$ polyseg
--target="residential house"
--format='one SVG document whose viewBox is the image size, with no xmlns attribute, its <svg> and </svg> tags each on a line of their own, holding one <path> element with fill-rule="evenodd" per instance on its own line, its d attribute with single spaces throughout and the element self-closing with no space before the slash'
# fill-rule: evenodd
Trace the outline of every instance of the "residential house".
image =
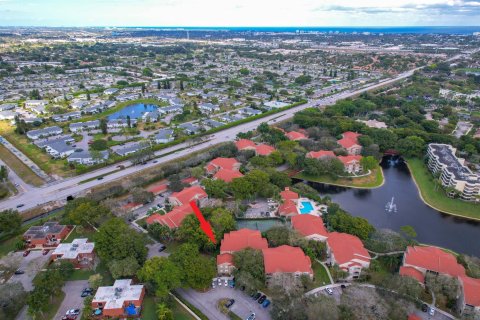
<svg viewBox="0 0 480 320">
<path fill-rule="evenodd" d="M 328 234 L 327 243 L 327 253 L 329 257 L 330 264 L 334 265 L 335 264 L 348 273 L 350 278 L 358 278 L 363 268 L 369 268 L 371 258 L 369 252 L 367 251 L 358 237 L 345 233 L 332 232 Z"/>
<path fill-rule="evenodd" d="M 210 128 L 217 128 L 222 126 L 225 125 L 224 123 L 210 119 L 203 121 L 203 124 L 209 127 Z"/>
<path fill-rule="evenodd" d="M 99 151 L 97 154 L 93 155 L 90 151 L 86 150 L 81 150 L 83 151 L 76 151 L 69 155 L 67 159 L 68 163 L 75 163 L 88 166 L 104 162 L 108 159 L 109 155 L 108 151 L 107 150 L 103 151 Z"/>
<path fill-rule="evenodd" d="M 248 229 L 239 229 L 241 230 L 231 232 L 224 234 L 224 237 L 221 242 L 220 253 L 217 257 L 217 272 L 221 275 L 231 275 L 234 269 L 233 256 L 234 253 L 248 248 L 259 250 L 268 248 L 268 244 L 266 239 L 262 237 L 260 231 Z"/>
<path fill-rule="evenodd" d="M 62 134 L 61 133 L 63 132 L 61 128 L 57 126 L 53 126 L 51 127 L 47 127 L 42 129 L 32 130 L 28 131 L 26 135 L 27 135 L 27 137 L 33 140 L 39 139 L 39 138 Z"/>
<path fill-rule="evenodd" d="M 187 134 L 191 135 L 200 133 L 201 129 L 201 127 L 195 124 L 189 123 L 183 123 L 178 126 L 178 127 L 184 130 Z"/>
<path fill-rule="evenodd" d="M 71 227 L 65 225 L 61 225 L 56 222 L 47 222 L 41 226 L 33 226 L 28 229 L 23 235 L 23 237 L 26 242 L 28 247 L 34 247 L 38 246 L 43 247 L 47 247 L 56 246 L 61 240 L 65 239 L 68 235 L 71 229 Z"/>
<path fill-rule="evenodd" d="M 304 133 L 295 131 L 291 131 L 284 135 L 290 140 L 296 141 L 308 139 L 306 135 Z"/>
<path fill-rule="evenodd" d="M 328 237 L 328 232 L 325 226 L 321 217 L 308 214 L 299 214 L 301 215 L 291 216 L 291 222 L 292 228 L 298 232 L 307 239 L 325 242 Z"/>
<path fill-rule="evenodd" d="M 299 198 L 299 197 L 298 193 L 294 192 L 289 189 L 289 187 L 285 187 L 284 191 L 280 192 L 280 196 L 282 200 L 282 204 L 278 207 L 278 213 L 280 216 L 289 217 L 296 215 L 298 215 L 298 212 L 296 202 Z"/>
<path fill-rule="evenodd" d="M 95 258 L 94 249 L 94 243 L 88 242 L 88 238 L 82 238 L 78 239 L 74 239 L 71 243 L 62 243 L 58 245 L 52 253 L 51 257 L 52 261 L 62 260 L 71 262 L 75 268 L 89 268 L 93 267 Z"/>
<path fill-rule="evenodd" d="M 279 101 L 267 101 L 269 102 L 265 102 L 264 105 L 265 106 L 270 109 L 274 109 L 281 108 L 288 106 L 288 103 L 283 102 Z"/>
<path fill-rule="evenodd" d="M 241 139 L 235 142 L 235 144 L 239 151 L 244 150 L 254 150 L 256 155 L 263 156 L 267 156 L 269 155 L 276 150 L 275 148 L 265 144 L 256 144 L 252 141 L 247 139 Z"/>
<path fill-rule="evenodd" d="M 81 117 L 81 113 L 77 111 L 73 111 L 75 112 L 71 112 L 63 114 L 53 115 L 52 118 L 55 122 L 59 122 L 70 121 L 74 119 L 77 119 Z"/>
<path fill-rule="evenodd" d="M 198 107 L 203 114 L 212 114 L 212 113 L 220 111 L 220 107 L 211 103 L 202 103 L 198 105 Z"/>
<path fill-rule="evenodd" d="M 122 102 L 138 99 L 140 95 L 137 93 L 131 93 L 127 94 L 118 95 L 115 100 Z"/>
<path fill-rule="evenodd" d="M 96 292 L 91 305 L 92 309 L 96 312 L 100 312 L 99 318 L 124 318 L 139 317 L 141 312 L 142 305 L 145 294 L 145 289 L 144 285 L 133 285 L 131 279 L 122 279 L 120 280 L 116 280 L 112 286 L 99 287 Z"/>
<path fill-rule="evenodd" d="M 306 154 L 306 158 L 320 159 L 324 157 L 336 157 L 336 155 L 331 151 L 319 150 L 321 151 L 311 151 Z"/>
<path fill-rule="evenodd" d="M 29 100 L 25 101 L 25 108 L 30 110 L 38 114 L 42 114 L 46 113 L 46 109 L 45 108 L 48 104 L 49 103 L 48 100 Z"/>
<path fill-rule="evenodd" d="M 88 131 L 98 129 L 100 125 L 100 121 L 98 120 L 93 120 L 91 121 L 81 122 L 73 123 L 69 124 L 69 129 L 70 131 L 75 133 L 84 131 Z"/>
<path fill-rule="evenodd" d="M 78 100 L 80 101 L 76 101 L 70 104 L 73 109 L 82 109 L 88 105 L 91 102 L 87 100 Z"/>
<path fill-rule="evenodd" d="M 10 110 L 6 110 L 4 111 L 0 111 L 0 120 L 14 120 L 17 114 L 16 112 Z"/>
<path fill-rule="evenodd" d="M 349 132 L 344 132 L 342 135 L 342 139 L 338 140 L 337 143 L 345 149 L 349 155 L 358 155 L 360 154 L 362 150 L 362 146 L 361 146 L 358 141 L 358 137 L 362 135 L 354 132 L 348 131 Z"/>
<path fill-rule="evenodd" d="M 267 284 L 271 283 L 272 280 L 282 280 L 282 276 L 287 275 L 291 275 L 297 278 L 301 276 L 307 276 L 311 279 L 313 279 L 313 272 L 310 258 L 298 247 L 292 247 L 287 245 L 283 245 L 275 248 L 268 248 L 262 249 L 264 260 L 264 267 Z"/>
<path fill-rule="evenodd" d="M 118 92 L 119 90 L 116 88 L 111 88 L 104 90 L 103 94 L 104 93 L 106 95 L 112 95 Z"/>
<path fill-rule="evenodd" d="M 245 107 L 238 111 L 241 113 L 247 116 L 255 116 L 263 113 L 262 112 L 262 111 L 249 107 Z"/>
<path fill-rule="evenodd" d="M 5 103 L 7 104 L 0 104 L 0 111 L 3 111 L 12 110 L 16 108 L 17 108 L 17 104 L 9 103 Z"/>
<path fill-rule="evenodd" d="M 243 174 L 239 172 L 240 165 L 242 164 L 233 158 L 216 158 L 209 162 L 205 169 L 208 175 L 213 175 L 213 179 L 218 179 L 222 180 L 226 182 L 231 182 L 235 178 L 243 177 Z"/>
<path fill-rule="evenodd" d="M 163 143 L 168 143 L 174 141 L 173 130 L 174 129 L 165 128 L 160 130 L 153 136 L 153 138 L 154 142 L 158 144 Z"/>
<path fill-rule="evenodd" d="M 75 149 L 72 145 L 68 145 L 65 141 L 61 140 L 59 141 L 55 141 L 51 143 L 47 144 L 45 148 L 46 152 L 54 158 L 65 158 L 74 153 Z"/>
<path fill-rule="evenodd" d="M 350 155 L 346 156 L 338 156 L 337 159 L 338 159 L 343 163 L 345 172 L 350 173 L 350 174 L 357 173 L 362 171 L 362 167 L 360 163 L 362 156 L 358 155 Z"/>
<path fill-rule="evenodd" d="M 128 143 L 122 146 L 116 146 L 112 147 L 112 150 L 117 154 L 121 156 L 127 156 L 129 155 L 148 148 L 150 147 L 150 145 L 144 141 L 140 141 L 138 142 L 134 142 Z"/>
<path fill-rule="evenodd" d="M 384 123 L 386 122 L 379 121 L 372 119 L 374 120 L 366 120 L 368 121 L 360 120 L 356 120 L 359 122 L 363 123 L 369 127 L 372 128 L 382 129 L 386 129 L 388 126 Z"/>
<path fill-rule="evenodd" d="M 191 186 L 193 187 L 186 188 L 179 192 L 175 192 L 168 198 L 170 203 L 175 206 L 179 206 L 183 205 L 188 204 L 192 201 L 196 200 L 197 201 L 199 200 L 208 198 L 208 196 L 204 190 L 199 186 Z"/>
</svg>

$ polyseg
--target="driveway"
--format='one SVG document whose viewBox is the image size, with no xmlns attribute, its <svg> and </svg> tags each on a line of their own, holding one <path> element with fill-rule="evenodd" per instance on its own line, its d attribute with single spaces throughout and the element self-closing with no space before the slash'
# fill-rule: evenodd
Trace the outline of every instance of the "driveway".
<svg viewBox="0 0 480 320">
<path fill-rule="evenodd" d="M 238 315 L 240 318 L 245 319 L 253 312 L 255 312 L 257 320 L 267 320 L 271 319 L 269 312 L 271 307 L 271 305 L 266 309 L 262 307 L 249 296 L 242 292 L 242 291 L 226 287 L 218 287 L 203 293 L 190 289 L 184 290 L 186 289 L 176 290 L 180 295 L 186 299 L 197 308 L 211 320 L 228 320 L 229 318 L 218 310 L 217 305 L 219 300 L 224 298 L 231 299 L 235 299 L 235 304 L 231 307 L 231 311 Z"/>
<path fill-rule="evenodd" d="M 18 269 L 23 271 L 26 273 L 19 275 L 13 275 L 7 282 L 21 282 L 24 287 L 26 291 L 33 291 L 33 286 L 32 282 L 34 278 L 41 269 L 43 269 L 50 258 L 51 254 L 51 250 L 47 255 L 43 255 L 41 250 L 30 251 L 32 252 L 27 256 L 23 258 L 23 252 L 15 252 L 14 255 L 19 255 L 22 259 L 20 265 Z"/>
<path fill-rule="evenodd" d="M 65 294 L 64 300 L 62 302 L 53 320 L 60 320 L 66 313 L 70 309 L 78 309 L 83 310 L 84 302 L 83 303 L 84 298 L 81 297 L 82 290 L 87 287 L 89 287 L 88 280 L 79 280 L 75 281 L 66 281 L 62 289 Z M 76 318 L 81 319 L 81 312 L 80 315 Z"/>
<path fill-rule="evenodd" d="M 148 244 L 146 247 L 148 248 L 148 253 L 147 258 L 149 259 L 153 257 L 168 257 L 169 255 L 169 253 L 165 251 L 159 252 L 159 250 L 162 245 L 161 243 L 156 242 L 152 244 Z"/>
</svg>

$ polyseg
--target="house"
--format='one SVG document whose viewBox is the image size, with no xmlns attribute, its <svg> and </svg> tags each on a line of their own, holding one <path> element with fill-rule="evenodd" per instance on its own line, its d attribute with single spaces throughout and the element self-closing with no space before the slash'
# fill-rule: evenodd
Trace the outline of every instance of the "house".
<svg viewBox="0 0 480 320">
<path fill-rule="evenodd" d="M 82 150 L 84 151 L 76 151 L 72 153 L 68 156 L 67 161 L 70 163 L 75 163 L 88 166 L 104 162 L 108 159 L 109 155 L 108 151 L 100 151 L 98 152 L 98 156 L 94 156 L 91 152 L 87 150 Z"/>
<path fill-rule="evenodd" d="M 265 106 L 270 109 L 278 108 L 282 108 L 288 106 L 288 103 L 283 102 L 279 101 L 269 101 L 264 103 Z"/>
<path fill-rule="evenodd" d="M 258 144 L 255 149 L 256 155 L 263 156 L 267 156 L 269 155 L 276 150 L 275 148 L 265 144 Z"/>
<path fill-rule="evenodd" d="M 327 240 L 327 253 L 332 265 L 336 264 L 343 270 L 349 273 L 349 278 L 358 278 L 363 268 L 369 268 L 371 258 L 369 252 L 367 251 L 358 237 L 345 233 L 332 232 L 334 233 L 329 233 Z"/>
<path fill-rule="evenodd" d="M 354 132 L 348 131 L 349 132 L 344 132 L 342 135 L 342 139 L 338 140 L 337 143 L 345 149 L 349 155 L 358 155 L 360 154 L 362 150 L 362 146 L 361 146 L 358 141 L 358 137 L 362 135 Z"/>
<path fill-rule="evenodd" d="M 297 215 L 298 213 L 296 202 L 299 198 L 299 197 L 298 193 L 294 192 L 289 189 L 289 187 L 285 187 L 284 191 L 280 192 L 280 196 L 282 200 L 282 204 L 278 207 L 278 214 L 282 216 L 288 217 L 290 216 Z"/>
<path fill-rule="evenodd" d="M 192 186 L 198 184 L 199 182 L 199 180 L 195 177 L 188 177 L 181 180 L 181 181 L 183 184 Z"/>
<path fill-rule="evenodd" d="M 4 111 L 11 110 L 15 109 L 17 106 L 17 104 L 9 103 L 5 103 L 7 104 L 1 104 L 0 107 L 0 111 Z"/>
<path fill-rule="evenodd" d="M 220 107 L 211 103 L 202 103 L 198 105 L 198 107 L 202 113 L 206 114 L 210 114 L 215 112 L 220 111 Z"/>
<path fill-rule="evenodd" d="M 79 122 L 75 123 L 71 123 L 69 126 L 69 130 L 72 132 L 78 132 L 87 131 L 91 130 L 98 129 L 100 125 L 100 121 L 98 120 L 91 120 L 93 121 Z"/>
<path fill-rule="evenodd" d="M 337 159 L 338 159 L 343 163 L 345 172 L 352 174 L 353 173 L 357 173 L 361 171 L 362 171 L 362 167 L 360 163 L 362 156 L 358 155 L 349 155 L 347 156 L 338 156 Z"/>
<path fill-rule="evenodd" d="M 62 239 L 66 238 L 70 231 L 71 227 L 65 225 L 61 225 L 56 222 L 47 222 L 42 226 L 33 226 L 28 229 L 23 235 L 23 237 L 26 242 L 28 247 L 42 246 L 45 247 L 56 246 Z"/>
<path fill-rule="evenodd" d="M 236 146 L 239 151 L 246 150 L 254 150 L 256 149 L 256 145 L 253 141 L 246 139 L 240 139 L 235 142 L 235 144 Z"/>
<path fill-rule="evenodd" d="M 197 125 L 190 123 L 184 123 L 179 125 L 179 128 L 183 129 L 187 134 L 191 135 L 199 133 L 201 131 L 201 127 Z"/>
<path fill-rule="evenodd" d="M 89 103 L 89 101 L 87 100 L 81 100 L 71 103 L 71 107 L 74 109 L 82 109 L 88 105 Z"/>
<path fill-rule="evenodd" d="M 75 149 L 72 145 L 68 145 L 65 141 L 61 140 L 59 141 L 55 141 L 47 144 L 45 148 L 46 152 L 54 158 L 65 158 L 69 156 L 73 153 L 74 153 Z"/>
<path fill-rule="evenodd" d="M 36 146 L 42 149 L 46 149 L 47 146 L 56 142 L 60 142 L 69 143 L 75 142 L 74 138 L 70 135 L 58 135 L 60 136 L 55 136 L 48 138 L 42 139 L 38 139 L 32 142 L 36 145 Z"/>
<path fill-rule="evenodd" d="M 306 158 L 321 159 L 319 158 L 328 157 L 336 157 L 336 155 L 331 151 L 319 150 L 321 151 L 311 151 L 306 154 Z"/>
<path fill-rule="evenodd" d="M 294 277 L 307 276 L 311 279 L 313 279 L 313 272 L 310 258 L 298 247 L 292 247 L 287 245 L 283 245 L 278 247 L 262 249 L 264 260 L 264 267 L 267 283 L 274 279 L 275 277 L 287 274 L 293 275 Z"/>
<path fill-rule="evenodd" d="M 185 217 L 193 213 L 193 210 L 190 205 L 190 201 L 198 201 L 209 198 L 204 190 L 200 186 L 196 185 L 186 188 L 179 192 L 174 192 L 168 199 L 169 203 L 175 206 L 172 210 L 164 215 L 156 214 L 149 216 L 146 220 L 146 224 L 159 223 L 168 227 L 172 229 L 178 228 L 181 224 Z"/>
<path fill-rule="evenodd" d="M 14 120 L 17 113 L 13 111 L 9 110 L 4 110 L 6 111 L 0 111 L 0 120 Z"/>
<path fill-rule="evenodd" d="M 203 124 L 211 128 L 216 128 L 220 127 L 224 125 L 224 123 L 210 119 L 203 121 Z"/>
<path fill-rule="evenodd" d="M 290 140 L 291 140 L 295 141 L 308 139 L 306 135 L 303 133 L 295 131 L 291 131 L 284 135 Z"/>
<path fill-rule="evenodd" d="M 38 114 L 43 114 L 46 112 L 45 108 L 48 104 L 49 103 L 48 100 L 26 100 L 25 103 L 25 108 L 26 108 Z"/>
<path fill-rule="evenodd" d="M 240 110 L 239 111 L 243 114 L 247 116 L 254 116 L 262 114 L 262 111 L 249 107 L 246 107 Z"/>
<path fill-rule="evenodd" d="M 239 162 L 234 158 L 216 158 L 212 160 L 205 166 L 206 173 L 211 175 L 217 172 L 221 169 L 233 170 L 237 170 L 238 171 L 240 169 L 241 163 Z"/>
<path fill-rule="evenodd" d="M 99 287 L 96 292 L 91 304 L 93 310 L 100 313 L 99 318 L 117 318 L 138 317 L 140 316 L 141 308 L 145 294 L 145 289 L 144 285 L 132 285 L 132 279 L 121 279 L 114 282 L 113 286 L 103 287 Z"/>
<path fill-rule="evenodd" d="M 137 99 L 139 98 L 139 94 L 137 93 L 132 93 L 128 94 L 118 95 L 116 98 L 117 101 L 123 102 Z"/>
<path fill-rule="evenodd" d="M 106 95 L 112 95 L 118 92 L 119 90 L 116 88 L 110 88 L 105 90 L 102 92 Z"/>
<path fill-rule="evenodd" d="M 64 113 L 66 114 L 53 115 L 52 118 L 55 122 L 60 122 L 69 121 L 75 119 L 77 119 L 81 117 L 81 113 L 77 111 L 73 111 L 75 112 Z"/>
<path fill-rule="evenodd" d="M 224 237 L 221 242 L 220 253 L 217 257 L 217 270 L 219 275 L 231 275 L 234 269 L 233 257 L 233 253 L 249 248 L 259 250 L 268 248 L 268 243 L 266 239 L 262 237 L 260 231 L 248 229 L 239 229 L 241 230 L 231 232 L 224 234 Z"/>
<path fill-rule="evenodd" d="M 291 217 L 291 222 L 292 228 L 298 232 L 307 239 L 325 242 L 328 237 L 328 232 L 325 227 L 325 226 L 321 217 L 316 216 L 308 214 L 302 214 Z"/>
<path fill-rule="evenodd" d="M 215 180 L 222 180 L 228 183 L 232 182 L 234 178 L 240 178 L 244 176 L 241 172 L 236 170 L 221 169 L 215 173 L 212 178 Z"/>
<path fill-rule="evenodd" d="M 208 198 L 208 196 L 204 190 L 199 186 L 194 186 L 186 188 L 179 192 L 174 192 L 168 199 L 171 204 L 176 206 L 180 206 L 186 204 L 188 205 L 191 201 L 195 200 L 199 200 Z"/>
<path fill-rule="evenodd" d="M 120 146 L 112 147 L 112 150 L 117 154 L 121 156 L 127 156 L 148 148 L 150 147 L 150 145 L 144 141 L 140 141 L 138 142 L 134 142 L 128 143 L 122 146 Z"/>
<path fill-rule="evenodd" d="M 27 131 L 27 137 L 33 140 L 39 139 L 39 138 L 62 134 L 61 133 L 63 132 L 61 128 L 57 126 L 51 126 L 53 127 L 48 127 L 41 129 Z"/>
<path fill-rule="evenodd" d="M 88 238 L 83 238 L 79 239 L 75 239 L 70 243 L 62 243 L 58 245 L 52 253 L 51 257 L 52 261 L 62 260 L 71 262 L 75 268 L 89 268 L 93 266 L 95 258 L 94 249 L 94 243 L 88 242 Z"/>
<path fill-rule="evenodd" d="M 129 126 L 127 119 L 109 119 L 107 123 L 107 127 L 108 129 L 125 128 Z M 131 125 L 136 122 L 136 119 L 131 119 L 130 121 L 130 125 Z"/>
<path fill-rule="evenodd" d="M 168 180 L 163 180 L 151 186 L 150 186 L 145 190 L 152 193 L 155 195 L 155 196 L 165 192 L 168 190 L 168 186 L 169 184 Z"/>
<path fill-rule="evenodd" d="M 480 279 L 476 279 L 468 277 L 464 267 L 459 263 L 454 255 L 444 251 L 438 247 L 428 246 L 413 246 L 407 248 L 404 254 L 402 265 L 399 271 L 400 275 L 411 277 L 417 280 L 423 285 L 425 282 L 425 277 L 427 273 L 440 274 L 457 278 L 461 286 L 461 294 L 457 302 L 462 314 L 467 314 L 480 311 Z"/>
<path fill-rule="evenodd" d="M 173 141 L 174 140 L 173 131 L 174 133 L 173 129 L 165 128 L 160 130 L 153 136 L 153 138 L 154 142 L 158 144 L 163 143 L 168 143 Z"/>
<path fill-rule="evenodd" d="M 386 122 L 379 121 L 372 119 L 374 120 L 366 120 L 368 121 L 360 120 L 356 120 L 359 122 L 363 123 L 367 126 L 371 128 L 384 129 L 388 128 L 386 127 L 388 126 L 384 123 Z"/>
</svg>

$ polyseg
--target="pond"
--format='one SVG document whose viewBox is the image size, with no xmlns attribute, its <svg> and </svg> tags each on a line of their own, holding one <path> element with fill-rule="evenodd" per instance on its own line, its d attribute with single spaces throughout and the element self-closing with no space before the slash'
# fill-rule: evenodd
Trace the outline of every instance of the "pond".
<svg viewBox="0 0 480 320">
<path fill-rule="evenodd" d="M 364 217 L 377 228 L 388 228 L 399 232 L 401 226 L 410 225 L 417 231 L 417 240 L 422 243 L 435 245 L 447 248 L 457 252 L 480 256 L 480 223 L 447 215 L 431 208 L 424 203 L 419 196 L 417 188 L 405 163 L 400 159 L 385 157 L 381 164 L 384 171 L 385 183 L 382 187 L 374 189 L 358 189 L 339 187 L 316 183 L 308 183 L 313 187 L 323 196 L 328 196 L 345 210 L 353 215 Z M 386 206 L 391 204 L 393 198 L 393 210 L 387 210 Z"/>
<path fill-rule="evenodd" d="M 136 103 L 138 104 L 133 104 L 126 107 L 108 116 L 108 120 L 122 119 L 126 119 L 128 115 L 132 119 L 136 119 L 141 118 L 144 113 L 153 111 L 157 109 L 159 107 L 156 105 L 148 104 Z"/>
</svg>

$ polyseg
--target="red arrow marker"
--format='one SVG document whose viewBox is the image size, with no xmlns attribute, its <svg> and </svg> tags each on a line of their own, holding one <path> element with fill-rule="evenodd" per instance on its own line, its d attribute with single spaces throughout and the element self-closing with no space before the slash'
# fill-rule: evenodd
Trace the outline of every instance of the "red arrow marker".
<svg viewBox="0 0 480 320">
<path fill-rule="evenodd" d="M 195 201 L 190 201 L 190 205 L 192 208 L 200 223 L 201 228 L 214 244 L 216 244 L 216 240 L 211 226 L 208 221 L 206 221 L 203 215 L 200 211 L 200 210 L 196 204 Z"/>
</svg>

